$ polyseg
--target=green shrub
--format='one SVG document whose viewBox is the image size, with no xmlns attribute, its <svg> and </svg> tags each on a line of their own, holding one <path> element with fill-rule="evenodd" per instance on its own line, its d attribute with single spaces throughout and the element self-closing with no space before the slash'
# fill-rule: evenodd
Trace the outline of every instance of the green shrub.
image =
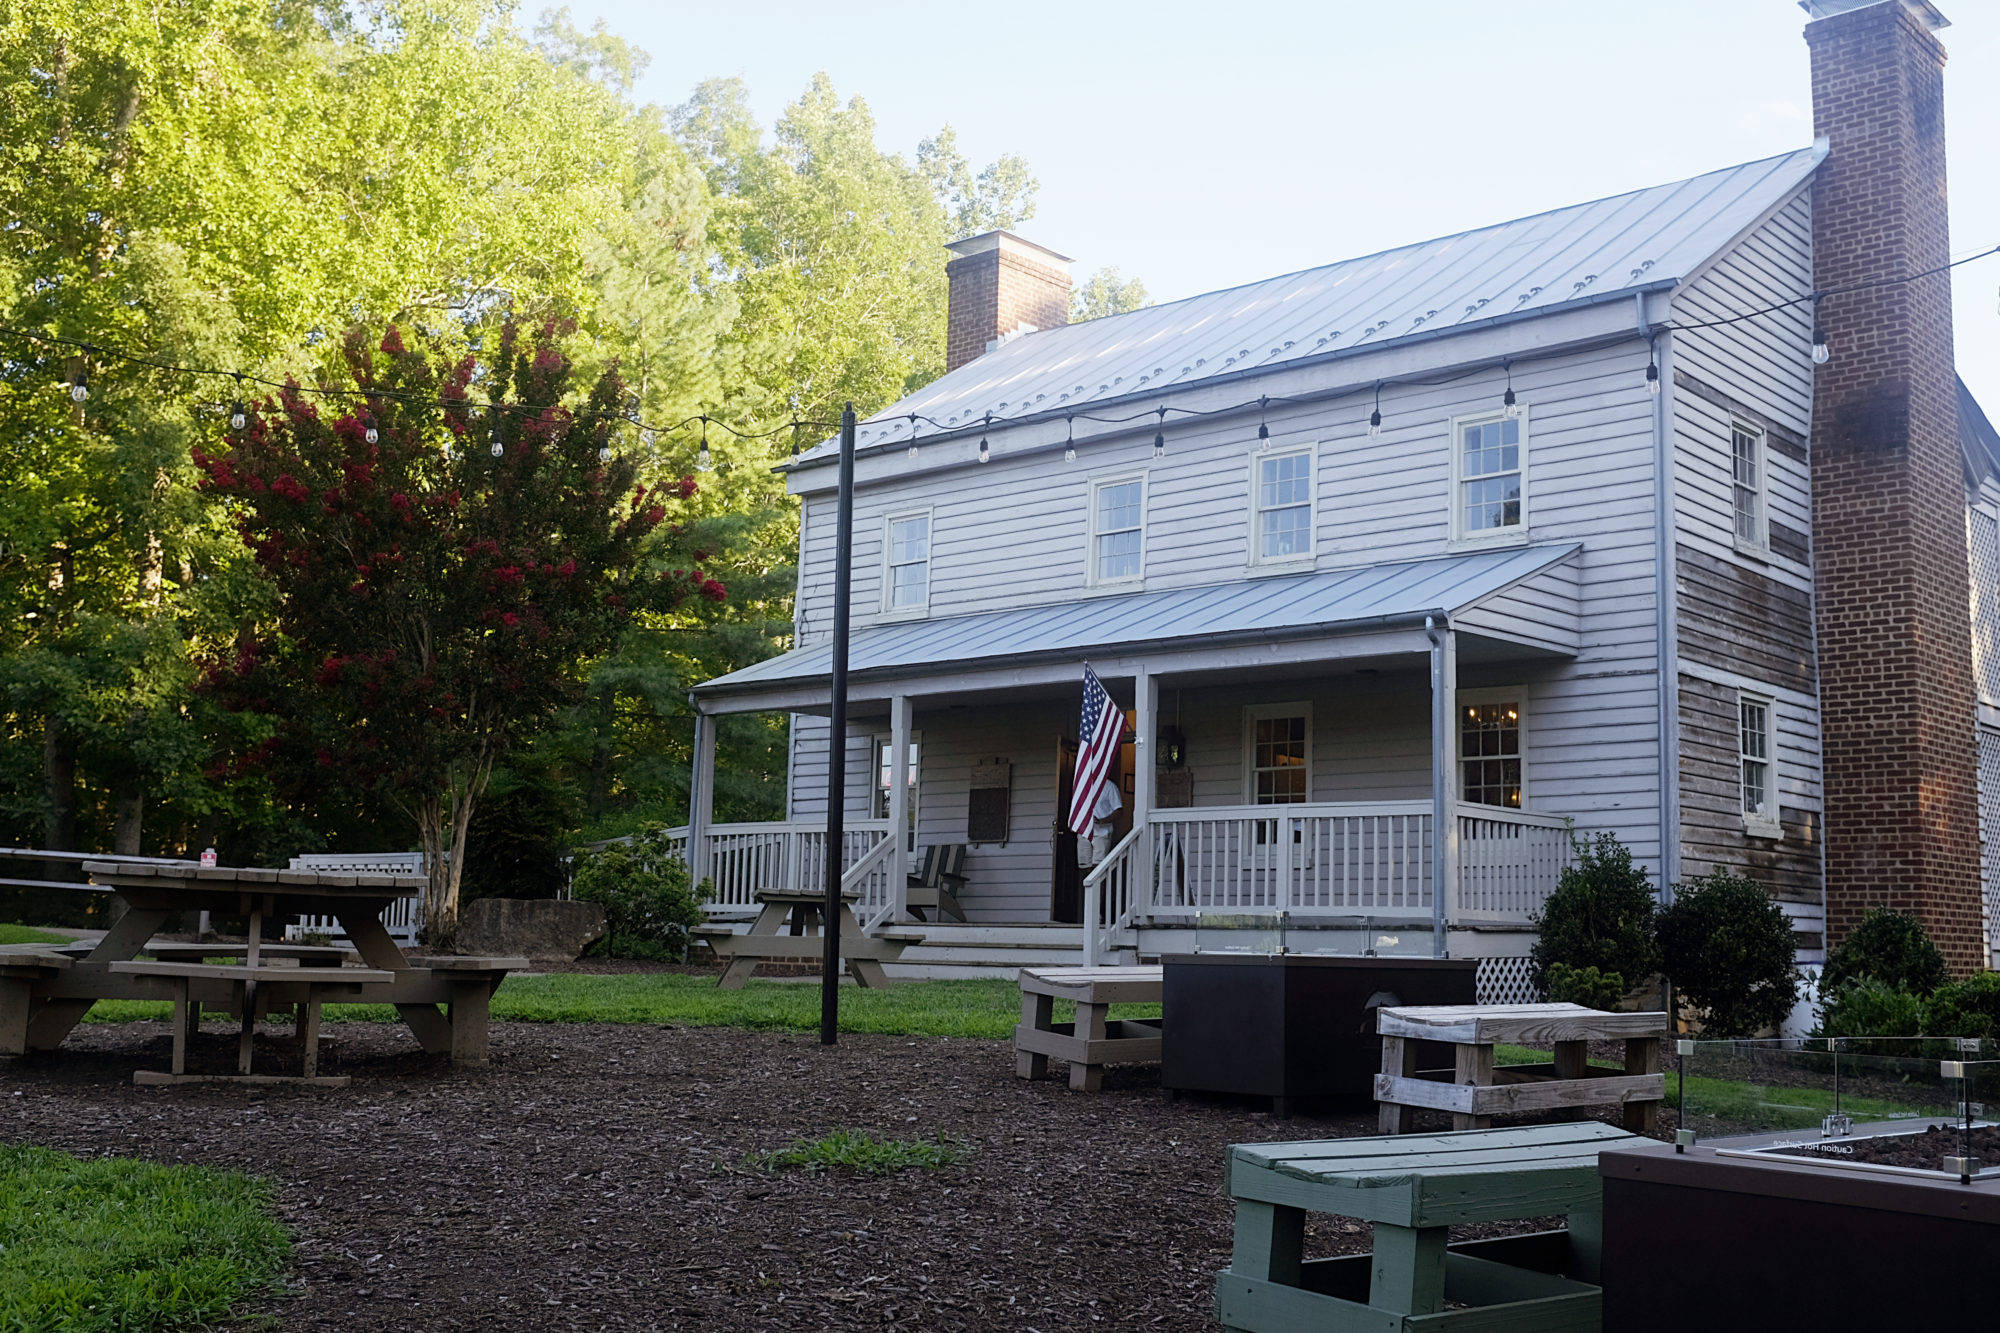
<svg viewBox="0 0 2000 1333">
<path fill-rule="evenodd" d="M 2000 972 L 1987 971 L 1940 987 L 1930 998 L 1925 1008 L 1924 1031 L 1927 1036 L 2000 1039 Z"/>
<path fill-rule="evenodd" d="M 1643 979 L 1658 969 L 1652 927 L 1657 898 L 1644 870 L 1633 865 L 1630 852 L 1610 833 L 1591 839 L 1577 838 L 1574 844 L 1575 863 L 1563 871 L 1558 884 L 1534 919 L 1539 935 L 1531 950 L 1532 979 L 1537 988 L 1548 991 L 1551 965 L 1597 969 L 1602 974 L 1616 973 L 1622 979 Z"/>
<path fill-rule="evenodd" d="M 1703 1014 L 1703 1035 L 1712 1038 L 1746 1037 L 1782 1022 L 1797 1001 L 1794 945 L 1789 920 L 1758 883 L 1720 870 L 1678 886 L 1675 901 L 1659 913 L 1657 929 L 1664 969 L 1679 993 Z"/>
<path fill-rule="evenodd" d="M 1945 960 L 1916 917 L 1884 907 L 1871 907 L 1851 932 L 1829 955 L 1822 977 L 1822 990 L 1837 990 L 1851 980 L 1865 978 L 1920 995 L 1929 995 L 1947 982 L 1949 975 Z"/>
<path fill-rule="evenodd" d="M 1923 997 L 1872 978 L 1852 979 L 1834 988 L 1821 987 L 1822 1001 L 1817 1036 L 1847 1038 L 1909 1038 L 1923 1035 L 1927 1008 Z M 1879 1053 L 1914 1055 L 1916 1049 L 1900 1045 L 1886 1047 Z M 1868 1053 L 1864 1047 L 1851 1048 L 1861 1053 Z"/>
<path fill-rule="evenodd" d="M 1578 968 L 1557 962 L 1549 964 L 1547 993 L 1549 1001 L 1576 1004 L 1595 1009 L 1610 1011 L 1617 1008 L 1627 990 L 1623 978 L 1617 972 L 1603 973 L 1595 966 Z"/>
<path fill-rule="evenodd" d="M 699 895 L 691 886 L 689 869 L 663 829 L 655 829 L 595 852 L 580 853 L 576 859 L 571 891 L 575 899 L 600 903 L 606 911 L 607 933 L 594 950 L 609 956 L 680 961 L 686 959 L 690 930 L 702 921 L 701 904 L 708 886 Z"/>
</svg>

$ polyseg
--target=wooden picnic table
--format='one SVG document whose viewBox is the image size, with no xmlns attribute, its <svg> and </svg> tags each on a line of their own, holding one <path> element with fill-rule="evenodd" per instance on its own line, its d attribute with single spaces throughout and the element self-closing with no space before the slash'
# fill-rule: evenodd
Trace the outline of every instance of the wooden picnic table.
<svg viewBox="0 0 2000 1333">
<path fill-rule="evenodd" d="M 330 873 L 106 860 L 83 863 L 93 883 L 111 889 L 128 907 L 90 951 L 65 967 L 17 960 L 66 957 L 68 952 L 9 953 L 9 968 L 0 968 L 0 1054 L 55 1049 L 98 999 L 161 999 L 184 1004 L 190 1021 L 203 1005 L 240 1012 L 246 1040 L 260 1010 L 279 1004 L 304 1004 L 316 1020 L 318 1002 L 385 1003 L 394 1006 L 426 1052 L 449 1055 L 456 1064 L 484 1063 L 491 994 L 508 972 L 529 966 L 525 957 L 411 958 L 390 938 L 379 917 L 390 902 L 423 885 L 419 876 Z M 160 958 L 151 941 L 172 915 L 202 911 L 244 917 L 249 927 L 240 965 Z M 358 954 L 359 968 L 274 967 L 267 949 L 290 954 L 300 946 L 273 946 L 262 939 L 268 924 L 297 914 L 338 918 Z M 203 946 L 204 957 L 230 956 L 236 948 Z"/>
<path fill-rule="evenodd" d="M 1597 1333 L 1600 1327 L 1603 1207 L 1597 1157 L 1602 1152 L 1651 1142 L 1598 1122 L 1426 1135 L 1235 1145 L 1228 1150 L 1226 1184 L 1237 1205 L 1231 1266 L 1217 1275 L 1217 1313 L 1224 1328 L 1252 1333 L 1548 1333 Z M 1315 1260 L 1304 1259 L 1304 1219 L 1312 1211 L 1373 1222 L 1373 1253 Z M 1511 1220 L 1566 1213 L 1568 1230 L 1448 1244 L 1450 1226 Z"/>
<path fill-rule="evenodd" d="M 701 927 L 694 931 L 726 964 L 717 988 L 739 989 L 763 963 L 819 963 L 824 957 L 824 939 L 819 930 L 825 894 L 813 891 L 765 889 L 755 893 L 760 908 L 747 933 L 737 933 L 726 927 Z M 890 983 L 881 964 L 898 960 L 906 945 L 923 941 L 921 932 L 887 931 L 871 936 L 863 933 L 850 907 L 856 895 L 844 895 L 838 915 L 841 957 L 856 983 L 865 987 L 887 987 Z"/>
<path fill-rule="evenodd" d="M 1495 1113 L 1551 1111 L 1571 1117 L 1590 1107 L 1620 1106 L 1626 1130 L 1649 1134 L 1656 1130 L 1658 1106 L 1665 1094 L 1659 1046 L 1668 1024 L 1665 1012 L 1607 1012 L 1567 1003 L 1384 1007 L 1378 1011 L 1378 1029 L 1383 1038 L 1382 1072 L 1374 1081 L 1381 1133 L 1398 1134 L 1409 1129 L 1412 1109 L 1427 1108 L 1451 1112 L 1455 1130 L 1486 1128 Z M 1551 1063 L 1494 1067 L 1494 1046 L 1499 1043 L 1554 1047 Z M 1455 1045 L 1454 1070 L 1425 1074 L 1416 1069 L 1416 1043 L 1422 1039 Z M 1624 1040 L 1624 1070 L 1591 1068 L 1587 1057 L 1590 1040 Z"/>
<path fill-rule="evenodd" d="M 1101 1088 L 1103 1065 L 1113 1062 L 1143 1063 L 1160 1061 L 1162 1045 L 1161 1020 L 1110 1020 L 1107 1013 L 1112 1003 L 1159 1003 L 1163 995 L 1164 973 L 1162 965 L 1024 968 L 1018 973 L 1023 1015 L 1014 1032 L 1017 1078 L 1044 1078 L 1049 1056 L 1069 1061 L 1069 1085 L 1073 1090 L 1096 1091 Z M 1061 1025 L 1051 1021 L 1056 998 L 1075 1002 L 1075 1022 Z"/>
</svg>

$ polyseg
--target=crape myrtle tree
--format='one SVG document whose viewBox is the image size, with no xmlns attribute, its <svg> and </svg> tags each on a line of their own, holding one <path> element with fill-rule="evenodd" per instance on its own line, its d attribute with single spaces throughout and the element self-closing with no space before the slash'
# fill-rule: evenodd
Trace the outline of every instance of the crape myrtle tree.
<svg viewBox="0 0 2000 1333">
<path fill-rule="evenodd" d="M 427 860 L 426 933 L 434 948 L 453 939 L 470 820 L 498 757 L 577 697 L 579 666 L 607 651 L 634 613 L 669 608 L 692 596 L 723 600 L 722 584 L 674 559 L 680 529 L 667 516 L 695 493 L 692 478 L 648 491 L 618 447 L 625 390 L 612 366 L 576 402 L 565 326 L 545 325 L 531 335 L 510 321 L 498 331 L 488 365 L 434 341 L 411 346 L 393 324 L 379 340 L 356 331 L 343 348 L 354 397 L 311 395 L 293 386 L 246 415 L 220 454 L 195 453 L 207 487 L 233 504 L 242 538 L 272 589 L 272 611 L 242 632 L 231 656 L 210 666 L 205 684 L 230 706 L 267 717 L 266 737 L 236 764 L 266 770 L 292 800 L 360 791 L 385 799 L 414 822 Z"/>
</svg>

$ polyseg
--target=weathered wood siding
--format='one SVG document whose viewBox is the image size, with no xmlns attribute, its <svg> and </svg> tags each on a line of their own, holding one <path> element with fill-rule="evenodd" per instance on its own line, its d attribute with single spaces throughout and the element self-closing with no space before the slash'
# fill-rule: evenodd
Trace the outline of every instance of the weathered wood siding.
<svg viewBox="0 0 2000 1333">
<path fill-rule="evenodd" d="M 1682 868 L 1685 877 L 1724 867 L 1766 883 L 1791 916 L 1803 950 L 1819 949 L 1823 930 L 1819 721 L 1810 557 L 1811 509 L 1807 455 L 1812 387 L 1810 308 L 1803 307 L 1733 325 L 1676 332 L 1672 341 L 1676 591 Z M 1673 318 L 1682 325 L 1727 318 L 1790 300 L 1811 289 L 1810 200 L 1802 193 L 1717 262 L 1674 301 Z M 1738 695 L 1743 690 L 1773 699 L 1774 780 L 1783 838 L 1749 836 L 1742 818 Z M 1761 551 L 1740 545 L 1735 534 L 1732 433 L 1734 418 L 1763 429 L 1769 547 Z"/>
<path fill-rule="evenodd" d="M 1643 379 L 1648 354 L 1637 341 L 1515 364 L 1512 383 L 1527 412 L 1528 535 L 1536 542 L 1581 542 L 1583 549 L 1562 579 L 1576 580 L 1578 654 L 1538 683 L 1535 724 L 1537 809 L 1574 816 L 1582 830 L 1615 830 L 1648 864 L 1659 864 L 1658 787 L 1652 407 Z M 1059 452 L 1011 457 L 998 431 L 990 465 L 928 473 L 919 462 L 904 478 L 865 486 L 857 496 L 854 614 L 857 627 L 880 620 L 881 534 L 885 515 L 925 507 L 932 512 L 931 616 L 942 616 L 1104 595 L 1086 583 L 1090 479 L 1142 473 L 1147 478 L 1144 589 L 1190 586 L 1254 577 L 1249 560 L 1250 466 L 1257 422 L 1253 414 L 1169 423 L 1167 457 L 1153 461 L 1150 430 L 1081 444 L 1077 463 L 1064 465 Z M 1270 409 L 1273 448 L 1309 445 L 1316 454 L 1315 568 L 1330 569 L 1447 554 L 1450 546 L 1450 455 L 1452 418 L 1497 409 L 1506 380 L 1497 368 L 1444 384 L 1385 388 L 1381 437 L 1367 434 L 1368 394 Z M 800 613 L 803 642 L 815 642 L 830 629 L 832 497 L 813 493 L 804 504 Z M 1530 611 L 1538 590 L 1526 585 L 1513 594 Z"/>
</svg>

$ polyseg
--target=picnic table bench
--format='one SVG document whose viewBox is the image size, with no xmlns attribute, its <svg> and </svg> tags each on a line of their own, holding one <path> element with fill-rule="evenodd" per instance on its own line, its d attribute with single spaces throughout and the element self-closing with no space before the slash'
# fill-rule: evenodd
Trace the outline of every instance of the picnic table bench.
<svg viewBox="0 0 2000 1333">
<path fill-rule="evenodd" d="M 1114 1003 L 1158 1003 L 1163 996 L 1164 974 L 1162 965 L 1024 968 L 1018 973 L 1023 1015 L 1014 1032 L 1017 1078 L 1046 1077 L 1049 1056 L 1069 1061 L 1069 1085 L 1073 1090 L 1094 1091 L 1101 1089 L 1103 1065 L 1114 1062 L 1157 1062 L 1161 1059 L 1162 1040 L 1160 1020 L 1108 1019 L 1109 1006 Z M 1053 1004 L 1059 998 L 1075 1002 L 1075 1022 L 1053 1023 Z"/>
<path fill-rule="evenodd" d="M 259 960 L 292 960 L 302 966 L 338 967 L 359 957 L 355 951 L 341 946 L 259 942 Z M 209 958 L 244 958 L 250 949 L 247 943 L 221 942 L 175 942 L 153 941 L 142 947 L 141 953 L 159 961 L 186 961 L 199 962 Z"/>
<path fill-rule="evenodd" d="M 321 1086 L 347 1087 L 349 1076 L 318 1076 L 317 1067 L 321 1003 L 332 994 L 355 999 L 363 985 L 392 982 L 392 972 L 359 968 L 289 966 L 257 963 L 221 964 L 126 959 L 108 964 L 112 974 L 165 978 L 172 984 L 174 1009 L 171 1023 L 173 1041 L 170 1071 L 138 1070 L 132 1080 L 138 1084 L 162 1084 L 224 1080 L 242 1082 L 299 1082 Z M 236 1073 L 232 1075 L 198 1075 L 185 1072 L 188 1040 L 198 1028 L 201 1001 L 191 988 L 196 980 L 223 984 L 232 989 L 235 1009 L 247 1016 L 240 1027 Z M 297 1036 L 302 1048 L 302 1077 L 255 1075 L 252 1066 L 253 1041 L 258 993 L 267 987 L 282 993 L 282 998 L 297 1005 Z"/>
<path fill-rule="evenodd" d="M 1227 1152 L 1226 1181 L 1237 1211 L 1231 1265 L 1217 1276 L 1217 1313 L 1224 1328 L 1251 1333 L 1549 1333 L 1599 1333 L 1602 1293 L 1596 1284 L 1603 1241 L 1599 1152 L 1652 1142 L 1595 1121 L 1418 1136 L 1234 1145 Z M 1373 1222 L 1373 1254 L 1304 1260 L 1304 1219 L 1307 1212 L 1323 1212 Z M 1512 1220 L 1567 1213 L 1568 1230 L 1448 1245 L 1451 1225 Z"/>
<path fill-rule="evenodd" d="M 766 890 L 755 893 L 761 908 L 745 934 L 718 926 L 700 927 L 694 931 L 726 965 L 717 985 L 721 989 L 739 989 L 763 963 L 809 963 L 823 961 L 825 941 L 819 930 L 825 895 L 808 890 Z M 849 905 L 857 895 L 847 894 L 839 907 L 840 955 L 855 983 L 865 987 L 887 987 L 890 983 L 881 965 L 898 959 L 907 945 L 923 941 L 922 932 L 884 931 L 872 936 L 863 933 Z"/>
<path fill-rule="evenodd" d="M 1668 1025 L 1665 1012 L 1606 1012 L 1566 1003 L 1387 1007 L 1378 1010 L 1378 1030 L 1383 1038 L 1382 1071 L 1374 1081 L 1381 1133 L 1396 1134 L 1409 1130 L 1412 1109 L 1427 1108 L 1451 1112 L 1454 1130 L 1486 1128 L 1495 1113 L 1554 1111 L 1571 1116 L 1596 1106 L 1621 1106 L 1626 1130 L 1651 1134 L 1656 1130 L 1658 1107 L 1665 1095 L 1659 1045 Z M 1551 1063 L 1494 1067 L 1495 1043 L 1553 1046 Z M 1448 1042 L 1456 1047 L 1453 1071 L 1419 1072 L 1416 1067 L 1416 1041 Z M 1623 1071 L 1590 1067 L 1587 1057 L 1590 1040 L 1623 1039 L 1625 1055 Z"/>
</svg>

